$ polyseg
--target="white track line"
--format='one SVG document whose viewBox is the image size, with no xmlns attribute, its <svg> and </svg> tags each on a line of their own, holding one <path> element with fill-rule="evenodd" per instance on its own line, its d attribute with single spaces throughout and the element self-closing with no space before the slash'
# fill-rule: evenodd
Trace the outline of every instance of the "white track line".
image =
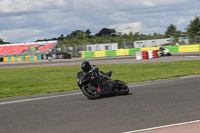
<svg viewBox="0 0 200 133">
<path fill-rule="evenodd" d="M 123 132 L 124 133 L 137 133 L 145 131 L 153 130 L 158 129 L 170 127 L 182 125 L 195 123 L 200 122 L 200 120 L 196 120 L 194 121 L 186 122 L 174 124 L 162 126 L 150 128 L 137 130 L 133 131 Z"/>
<path fill-rule="evenodd" d="M 10 104 L 14 103 L 18 103 L 32 101 L 40 100 L 54 98 L 67 96 L 78 95 L 82 93 L 80 92 L 76 92 L 78 93 L 73 93 L 61 95 L 50 96 L 44 97 L 35 98 L 25 99 L 12 101 L 0 102 L 0 105 Z"/>
<path fill-rule="evenodd" d="M 24 99 L 20 100 L 8 101 L 4 102 L 0 102 L 0 106 L 1 105 L 16 103 L 25 102 L 39 100 L 54 98 L 59 97 L 70 96 L 74 95 L 83 94 L 80 92 L 76 92 L 78 93 L 73 93 L 61 95 L 50 96 L 37 98 Z M 187 78 L 200 77 L 200 75 L 193 75 L 189 76 L 186 76 L 174 78 L 164 79 L 149 81 L 135 83 L 131 83 L 127 85 L 130 87 L 142 86 L 155 83 L 155 81 L 159 83 L 160 82 L 165 82 L 174 81 L 174 79 L 182 79 Z M 127 133 L 129 133 L 128 131 Z"/>
</svg>

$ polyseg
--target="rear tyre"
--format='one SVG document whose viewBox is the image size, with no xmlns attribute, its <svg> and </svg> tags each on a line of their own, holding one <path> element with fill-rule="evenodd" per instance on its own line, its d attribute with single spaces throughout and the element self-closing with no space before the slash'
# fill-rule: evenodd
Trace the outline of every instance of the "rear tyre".
<svg viewBox="0 0 200 133">
<path fill-rule="evenodd" d="M 123 82 L 119 80 L 115 80 L 115 82 L 117 86 L 118 94 L 122 95 L 126 95 L 129 94 L 129 87 Z"/>
<path fill-rule="evenodd" d="M 101 97 L 100 93 L 97 89 L 96 86 L 90 83 L 83 85 L 81 88 L 82 91 L 85 96 L 89 99 L 97 99 Z"/>
</svg>

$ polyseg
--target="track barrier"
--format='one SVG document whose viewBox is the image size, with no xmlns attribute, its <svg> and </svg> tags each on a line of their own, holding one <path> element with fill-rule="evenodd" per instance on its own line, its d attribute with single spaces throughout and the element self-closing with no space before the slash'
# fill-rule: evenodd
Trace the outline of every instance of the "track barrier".
<svg viewBox="0 0 200 133">
<path fill-rule="evenodd" d="M 46 60 L 51 58 L 52 59 L 71 59 L 71 54 L 65 53 L 60 53 L 58 54 L 52 54 L 38 55 L 24 56 L 6 57 L 0 58 L 0 62 L 8 62 L 23 61 L 33 61 L 42 60 Z"/>
<path fill-rule="evenodd" d="M 115 50 L 99 51 L 92 51 L 82 52 L 82 58 L 86 58 L 101 57 L 118 56 L 135 55 L 139 51 L 153 51 L 153 58 L 158 58 L 158 55 L 156 51 L 153 50 L 157 50 L 160 48 L 158 47 L 147 47 L 145 48 L 138 48 L 122 49 Z M 170 54 L 171 53 L 186 52 L 196 52 L 200 51 L 200 44 L 191 44 L 189 45 L 170 46 L 165 46 L 163 47 L 169 49 Z M 139 54 L 138 57 L 139 59 Z M 151 55 L 150 56 L 151 58 Z"/>
</svg>

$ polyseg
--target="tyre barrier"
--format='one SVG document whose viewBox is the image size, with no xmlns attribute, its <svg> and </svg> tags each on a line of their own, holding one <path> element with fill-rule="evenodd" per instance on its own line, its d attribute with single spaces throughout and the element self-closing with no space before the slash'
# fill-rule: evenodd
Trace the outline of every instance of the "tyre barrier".
<svg viewBox="0 0 200 133">
<path fill-rule="evenodd" d="M 143 57 L 143 59 L 148 59 L 148 52 L 146 51 L 142 51 Z"/>
<path fill-rule="evenodd" d="M 153 58 L 158 58 L 158 55 L 157 50 L 153 50 Z"/>
<path fill-rule="evenodd" d="M 149 59 L 158 58 L 158 55 L 157 50 L 150 50 L 146 51 L 140 51 L 136 52 L 136 60 Z"/>
<path fill-rule="evenodd" d="M 142 60 L 142 51 L 138 51 L 137 53 L 136 51 L 136 60 Z"/>
<path fill-rule="evenodd" d="M 148 52 L 148 58 L 151 59 L 153 58 L 153 50 L 146 51 Z"/>
</svg>

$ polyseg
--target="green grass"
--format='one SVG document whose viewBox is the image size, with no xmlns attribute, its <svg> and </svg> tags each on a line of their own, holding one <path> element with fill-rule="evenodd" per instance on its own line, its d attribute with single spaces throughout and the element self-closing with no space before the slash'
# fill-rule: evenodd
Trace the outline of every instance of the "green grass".
<svg viewBox="0 0 200 133">
<path fill-rule="evenodd" d="M 8 97 L 37 94 L 55 92 L 65 91 L 78 89 L 76 81 L 77 83 L 76 73 L 81 70 L 80 66 L 61 66 L 57 67 L 43 67 L 21 68 L 14 68 L 0 69 L 0 97 Z M 112 79 L 118 79 L 123 81 L 127 83 L 131 83 L 145 81 L 175 77 L 200 74 L 200 61 L 182 61 L 178 62 L 163 63 L 143 64 L 123 64 L 101 65 L 97 65 L 102 71 L 106 72 L 113 69 L 113 74 Z"/>
</svg>

